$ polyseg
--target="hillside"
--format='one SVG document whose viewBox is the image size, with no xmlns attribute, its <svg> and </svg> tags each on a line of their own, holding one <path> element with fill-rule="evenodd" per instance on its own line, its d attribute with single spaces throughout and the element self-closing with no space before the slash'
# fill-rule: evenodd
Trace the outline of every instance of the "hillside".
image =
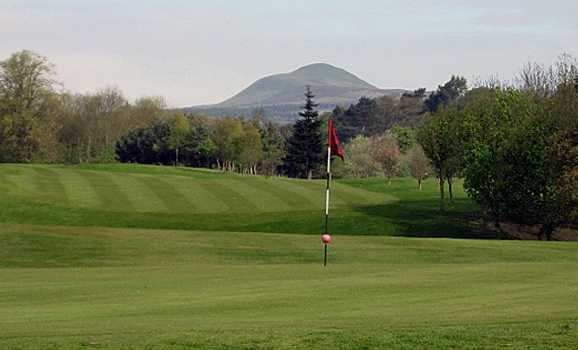
<svg viewBox="0 0 578 350">
<path fill-rule="evenodd" d="M 192 107 L 186 110 L 218 115 L 237 114 L 250 114 L 254 108 L 262 107 L 269 116 L 289 120 L 295 118 L 303 102 L 304 88 L 309 85 L 316 96 L 315 99 L 321 110 L 329 110 L 338 105 L 347 106 L 358 101 L 361 96 L 376 97 L 385 95 L 394 96 L 399 96 L 405 91 L 400 89 L 380 89 L 368 83 L 343 69 L 324 63 L 316 63 L 299 68 L 292 72 L 272 75 L 258 80 L 234 96 L 218 104 Z"/>
</svg>

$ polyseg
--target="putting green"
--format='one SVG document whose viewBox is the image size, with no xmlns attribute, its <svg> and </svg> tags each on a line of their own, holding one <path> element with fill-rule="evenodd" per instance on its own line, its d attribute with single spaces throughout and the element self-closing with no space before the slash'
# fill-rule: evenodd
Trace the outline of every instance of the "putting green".
<svg viewBox="0 0 578 350">
<path fill-rule="evenodd" d="M 81 348 L 92 346 L 103 348 L 258 348 L 379 348 L 383 347 L 406 348 L 420 344 L 429 348 L 504 348 L 524 348 L 535 345 L 545 348 L 570 348 L 578 344 L 575 320 L 578 316 L 578 244 L 559 243 L 345 236 L 337 238 L 330 251 L 330 266 L 321 267 L 321 248 L 315 236 L 278 234 L 118 229 L 21 225 L 1 225 L 0 231 L 0 278 L 2 285 L 0 304 L 0 348 Z M 400 341 L 400 337 L 413 333 L 414 339 Z"/>
</svg>

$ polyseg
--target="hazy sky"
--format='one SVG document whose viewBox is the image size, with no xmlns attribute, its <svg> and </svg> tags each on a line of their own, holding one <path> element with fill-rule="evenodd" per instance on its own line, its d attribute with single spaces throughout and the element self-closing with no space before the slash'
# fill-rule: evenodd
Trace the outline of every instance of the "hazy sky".
<svg viewBox="0 0 578 350">
<path fill-rule="evenodd" d="M 67 89 L 78 92 L 94 91 L 107 86 L 119 86 L 130 99 L 147 95 L 163 95 L 172 107 L 221 102 L 264 75 L 290 71 L 309 63 L 324 62 L 339 66 L 382 88 L 434 88 L 453 74 L 460 74 L 469 79 L 493 76 L 508 80 L 528 61 L 550 64 L 563 52 L 578 56 L 578 0 L 486 0 L 482 1 L 340 0 L 239 0 L 235 1 L 153 0 L 126 1 L 100 0 L 0 0 L 0 60 L 15 52 L 26 48 L 48 57 L 56 66 L 58 78 Z"/>
</svg>

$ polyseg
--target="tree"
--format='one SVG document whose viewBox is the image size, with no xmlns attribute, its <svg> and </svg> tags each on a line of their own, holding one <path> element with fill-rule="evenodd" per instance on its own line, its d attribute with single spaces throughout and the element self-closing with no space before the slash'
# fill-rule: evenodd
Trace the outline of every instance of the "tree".
<svg viewBox="0 0 578 350">
<path fill-rule="evenodd" d="M 260 131 L 262 146 L 262 156 L 261 167 L 266 175 L 277 175 L 278 169 L 283 162 L 283 158 L 285 155 L 285 142 L 281 130 L 270 121 L 266 121 L 260 125 Z"/>
<path fill-rule="evenodd" d="M 391 178 L 397 174 L 401 153 L 396 138 L 392 133 L 387 132 L 380 136 L 372 139 L 372 147 L 374 150 L 374 158 L 380 165 L 386 178 L 388 179 L 388 183 L 391 184 Z"/>
<path fill-rule="evenodd" d="M 547 148 L 548 160 L 546 164 L 547 174 L 551 180 L 550 190 L 547 195 L 542 197 L 545 201 L 539 208 L 539 213 L 543 216 L 541 234 L 550 240 L 553 232 L 557 227 L 570 222 L 578 223 L 578 128 L 573 128 L 559 132 L 550 139 Z"/>
<path fill-rule="evenodd" d="M 169 134 L 168 143 L 169 147 L 175 151 L 175 160 L 174 164 L 176 167 L 179 163 L 179 151 L 185 143 L 187 137 L 190 132 L 190 127 L 189 120 L 181 113 L 176 113 L 169 121 Z"/>
<path fill-rule="evenodd" d="M 340 138 L 343 142 L 347 142 L 354 137 L 358 135 L 371 136 L 377 135 L 385 130 L 385 118 L 382 116 L 389 106 L 393 106 L 393 101 L 388 97 L 383 98 L 388 101 L 382 101 L 380 106 L 375 99 L 365 97 L 361 97 L 357 103 L 344 110 L 339 107 L 334 108 L 332 115 L 336 127 L 339 133 Z M 388 107 L 387 102 L 391 102 Z"/>
<path fill-rule="evenodd" d="M 29 161 L 38 153 L 47 137 L 53 134 L 49 120 L 50 115 L 44 113 L 51 107 L 47 106 L 53 101 L 55 80 L 53 79 L 54 73 L 52 64 L 44 57 L 29 51 L 22 51 L 14 54 L 6 60 L 0 62 L 0 161 L 24 162 Z"/>
<path fill-rule="evenodd" d="M 121 137 L 117 143 L 115 149 L 118 160 L 122 162 L 148 164 L 161 164 L 168 165 L 173 163 L 172 151 L 168 146 L 170 134 L 170 126 L 166 121 L 160 120 L 155 120 L 149 127 L 133 129 Z"/>
<path fill-rule="evenodd" d="M 257 164 L 261 161 L 263 154 L 261 136 L 258 128 L 254 125 L 250 123 L 246 123 L 244 126 L 244 134 L 239 138 L 240 146 L 240 152 L 239 157 L 241 166 L 251 175 L 257 175 Z"/>
<path fill-rule="evenodd" d="M 239 154 L 238 148 L 239 144 L 238 140 L 243 135 L 243 125 L 241 120 L 237 118 L 223 118 L 215 121 L 211 138 L 215 146 L 215 154 L 218 168 L 227 171 L 234 171 L 236 166 L 237 161 Z"/>
<path fill-rule="evenodd" d="M 419 88 L 411 92 L 404 92 L 402 95 L 402 97 L 409 98 L 420 98 L 422 99 L 426 97 L 426 88 Z"/>
<path fill-rule="evenodd" d="M 390 129 L 392 134 L 395 135 L 399 148 L 401 152 L 406 152 L 414 147 L 416 140 L 416 130 L 408 127 L 404 127 L 397 125 Z"/>
<path fill-rule="evenodd" d="M 322 138 L 320 129 L 321 123 L 318 117 L 318 113 L 315 109 L 316 105 L 313 100 L 314 95 L 308 86 L 305 94 L 306 100 L 303 112 L 299 113 L 301 118 L 296 121 L 293 128 L 293 133 L 288 141 L 287 149 L 287 153 L 284 160 L 284 168 L 287 175 L 291 177 L 298 177 L 311 179 L 313 174 L 320 166 L 323 160 L 323 149 Z"/>
<path fill-rule="evenodd" d="M 541 117 L 546 115 L 543 108 L 530 94 L 510 89 L 506 90 L 494 89 L 491 94 L 480 95 L 467 104 L 463 111 L 464 116 L 463 129 L 465 134 L 463 172 L 465 178 L 464 186 L 468 195 L 476 201 L 494 223 L 497 229 L 502 233 L 501 222 L 510 221 L 522 224 L 534 224 L 540 219 L 547 188 L 553 179 L 547 174 L 546 161 L 546 141 L 552 124 Z"/>
<path fill-rule="evenodd" d="M 456 133 L 458 121 L 458 109 L 454 106 L 450 106 L 433 115 L 429 116 L 419 130 L 417 136 L 419 144 L 422 146 L 424 152 L 429 159 L 439 182 L 440 198 L 440 207 L 443 211 L 445 204 L 445 192 L 444 188 L 446 179 L 451 185 L 451 180 L 458 170 L 460 143 L 458 135 Z"/>
<path fill-rule="evenodd" d="M 32 52 L 25 50 L 14 54 L 8 60 L 0 62 L 0 99 L 2 102 L 2 114 L 18 114 L 25 111 L 30 113 L 36 118 L 41 111 L 47 93 L 51 93 L 56 82 L 53 78 L 54 74 L 53 65 L 49 62 L 47 58 Z"/>
<path fill-rule="evenodd" d="M 376 176 L 383 172 L 383 165 L 377 160 L 375 155 L 376 151 L 375 144 L 371 138 L 362 135 L 358 135 L 345 146 L 347 156 L 345 159 L 345 170 L 348 175 L 361 178 Z"/>
<path fill-rule="evenodd" d="M 467 82 L 465 78 L 457 76 L 452 75 L 449 81 L 442 86 L 438 86 L 438 89 L 429 96 L 424 102 L 429 111 L 433 113 L 437 112 L 441 107 L 446 106 L 455 101 L 464 94 L 467 90 Z"/>
<path fill-rule="evenodd" d="M 188 117 L 190 124 L 190 132 L 187 133 L 182 149 L 181 161 L 188 166 L 199 167 L 209 167 L 213 165 L 215 156 L 215 145 L 211 139 L 210 135 L 211 131 L 208 120 L 204 117 L 193 116 Z"/>
<path fill-rule="evenodd" d="M 418 145 L 414 145 L 409 151 L 409 167 L 411 176 L 417 180 L 418 184 L 418 188 L 421 192 L 422 188 L 422 181 L 428 177 L 430 169 L 428 160 L 424 152 L 422 147 Z"/>
</svg>

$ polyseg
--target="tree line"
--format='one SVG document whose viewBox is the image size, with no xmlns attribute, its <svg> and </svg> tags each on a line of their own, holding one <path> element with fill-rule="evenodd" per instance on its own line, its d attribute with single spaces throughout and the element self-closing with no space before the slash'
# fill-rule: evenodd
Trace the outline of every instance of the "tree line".
<svg viewBox="0 0 578 350">
<path fill-rule="evenodd" d="M 147 97 L 139 99 L 133 103 L 129 103 L 118 88 L 106 88 L 91 94 L 75 94 L 62 90 L 55 77 L 54 67 L 46 58 L 29 51 L 21 51 L 0 62 L 0 162 L 47 162 L 74 163 L 115 161 L 115 144 L 121 136 L 133 128 L 147 125 L 153 120 L 166 113 L 166 105 L 161 97 Z"/>
<path fill-rule="evenodd" d="M 62 89 L 55 76 L 54 66 L 44 57 L 29 51 L 21 51 L 0 62 L 0 162 L 26 163 L 31 162 L 64 163 L 133 162 L 148 164 L 183 165 L 197 167 L 210 167 L 251 174 L 262 173 L 274 175 L 280 173 L 284 152 L 287 127 L 279 126 L 264 119 L 262 110 L 256 109 L 250 119 L 232 117 L 220 119 L 186 115 L 181 111 L 168 109 L 162 97 L 145 97 L 129 102 L 118 88 L 105 88 L 94 93 L 76 94 Z"/>
<path fill-rule="evenodd" d="M 429 160 L 439 183 L 441 208 L 446 204 L 445 187 L 452 200 L 452 183 L 456 177 L 462 177 L 467 194 L 479 204 L 487 218 L 501 231 L 503 222 L 539 226 L 539 238 L 551 239 L 556 228 L 578 222 L 578 67 L 575 60 L 568 56 L 562 56 L 559 62 L 551 67 L 530 64 L 524 68 L 515 84 L 506 85 L 491 81 L 481 86 L 444 99 L 428 114 L 419 129 L 417 138 Z M 434 94 L 444 94 L 442 86 Z"/>
<path fill-rule="evenodd" d="M 222 118 L 216 119 L 199 116 L 186 116 L 181 112 L 175 112 L 165 117 L 155 119 L 147 126 L 133 129 L 121 136 L 116 145 L 116 153 L 119 161 L 130 163 L 173 165 L 180 165 L 196 167 L 216 168 L 225 171 L 256 175 L 256 174 L 277 175 L 284 156 L 285 138 L 282 134 L 283 130 L 270 121 L 266 121 L 256 116 L 250 119 L 238 118 Z"/>
</svg>

